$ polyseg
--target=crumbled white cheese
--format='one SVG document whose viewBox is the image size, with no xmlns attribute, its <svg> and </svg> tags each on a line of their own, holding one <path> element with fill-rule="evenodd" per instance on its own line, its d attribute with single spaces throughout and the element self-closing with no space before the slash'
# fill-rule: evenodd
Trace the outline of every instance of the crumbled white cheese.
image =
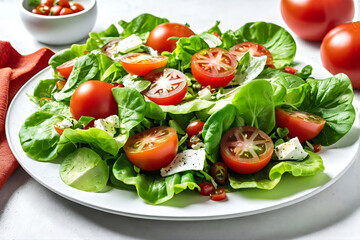
<svg viewBox="0 0 360 240">
<path fill-rule="evenodd" d="M 204 148 L 205 147 L 204 143 L 199 141 L 198 143 L 191 145 L 191 148 L 195 150 L 197 150 L 201 148 Z"/>
<path fill-rule="evenodd" d="M 206 149 L 202 148 L 198 150 L 189 149 L 177 154 L 174 160 L 167 166 L 161 169 L 161 176 L 163 177 L 171 175 L 179 172 L 183 172 L 189 170 L 203 170 L 205 161 L 205 150 Z"/>
<path fill-rule="evenodd" d="M 67 119 L 65 119 L 56 125 L 58 126 L 58 127 L 62 129 L 71 128 L 73 126 L 72 122 Z"/>
<path fill-rule="evenodd" d="M 120 41 L 119 42 L 117 46 L 117 51 L 122 53 L 126 53 L 138 47 L 143 44 L 142 40 L 137 36 L 134 34 L 132 34 L 132 35 Z"/>
<path fill-rule="evenodd" d="M 152 56 L 159 56 L 158 51 L 157 51 L 150 47 L 148 47 L 149 51 L 149 54 Z"/>
<path fill-rule="evenodd" d="M 205 100 L 211 100 L 211 94 L 212 96 L 211 92 L 208 87 L 206 87 L 204 88 L 198 92 L 199 98 Z"/>
<path fill-rule="evenodd" d="M 114 128 L 119 128 L 120 126 L 119 119 L 117 115 L 113 115 L 103 119 L 98 119 L 94 121 L 94 127 L 99 129 L 103 130 L 113 136 L 116 134 L 116 129 Z"/>
<path fill-rule="evenodd" d="M 279 145 L 280 146 L 275 147 L 275 152 L 279 160 L 302 160 L 308 156 L 308 153 L 305 152 L 302 146 L 297 137 L 290 139 L 289 141 Z"/>
</svg>

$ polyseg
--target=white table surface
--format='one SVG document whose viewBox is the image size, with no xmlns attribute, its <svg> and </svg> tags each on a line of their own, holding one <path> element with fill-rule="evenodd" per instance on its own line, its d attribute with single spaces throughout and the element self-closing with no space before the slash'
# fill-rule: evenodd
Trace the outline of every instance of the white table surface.
<svg viewBox="0 0 360 240">
<path fill-rule="evenodd" d="M 354 165 L 333 185 L 315 196 L 294 205 L 262 214 L 226 220 L 212 221 L 178 222 L 144 220 L 114 215 L 85 207 L 65 199 L 48 190 L 34 180 L 20 167 L 13 174 L 0 192 L 0 239 L 158 239 L 360 239 L 360 161 L 355 161 Z M 216 20 L 221 20 L 221 30 L 236 29 L 245 23 L 251 21 L 263 21 L 272 22 L 287 28 L 280 15 L 280 0 L 255 0 L 251 1 L 239 0 L 218 1 L 214 0 L 153 1 L 139 0 L 98 0 L 99 9 L 97 23 L 93 30 L 98 31 L 102 30 L 121 19 L 128 20 L 142 13 L 147 12 L 167 18 L 171 21 L 182 23 L 188 22 L 195 32 L 204 30 L 212 26 Z M 9 41 L 20 53 L 27 54 L 45 46 L 33 39 L 23 26 L 17 12 L 18 1 L 12 0 L 0 0 L 0 40 Z M 305 42 L 294 35 L 298 46 L 297 54 L 301 55 L 321 64 L 319 53 L 320 43 Z M 360 92 L 356 91 L 356 105 L 360 107 Z M 56 51 L 69 46 L 48 46 Z M 358 20 L 358 12 L 354 18 Z M 356 158 L 360 158 L 359 151 Z"/>
</svg>

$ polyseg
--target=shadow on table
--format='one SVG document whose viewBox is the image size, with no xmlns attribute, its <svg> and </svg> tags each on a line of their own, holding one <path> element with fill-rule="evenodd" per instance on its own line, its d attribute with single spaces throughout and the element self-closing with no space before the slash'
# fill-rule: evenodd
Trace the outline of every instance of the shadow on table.
<svg viewBox="0 0 360 240">
<path fill-rule="evenodd" d="M 291 239 L 313 233 L 333 225 L 350 216 L 354 211 L 360 207 L 360 193 L 356 188 L 360 184 L 349 186 L 349 182 L 353 182 L 358 179 L 357 172 L 360 167 L 360 162 L 355 162 L 354 166 L 341 178 L 330 187 L 324 190 L 320 193 L 308 199 L 293 205 L 269 212 L 250 216 L 223 220 L 182 222 L 180 221 L 170 221 L 148 220 L 119 216 L 94 210 L 63 199 L 56 198 L 78 217 L 83 218 L 95 225 L 108 230 L 108 233 L 125 238 L 156 239 L 235 239 Z M 319 176 L 319 181 L 322 181 L 323 176 Z M 247 197 L 253 197 L 250 192 Z M 268 195 L 268 199 L 274 196 Z M 303 178 L 305 182 L 309 180 Z"/>
<path fill-rule="evenodd" d="M 5 207 L 5 206 L 11 197 L 17 190 L 19 188 L 26 182 L 27 182 L 30 177 L 20 166 L 13 172 L 9 179 L 16 178 L 16 181 L 7 181 L 4 185 L 2 189 L 0 191 L 0 219 Z"/>
</svg>

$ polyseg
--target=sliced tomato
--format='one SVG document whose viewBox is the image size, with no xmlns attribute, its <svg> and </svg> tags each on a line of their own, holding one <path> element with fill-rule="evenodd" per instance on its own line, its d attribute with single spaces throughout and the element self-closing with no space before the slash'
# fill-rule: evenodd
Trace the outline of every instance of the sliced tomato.
<svg viewBox="0 0 360 240">
<path fill-rule="evenodd" d="M 222 162 L 216 162 L 211 168 L 211 175 L 215 180 L 218 184 L 224 185 L 228 180 L 228 175 L 227 166 Z"/>
<path fill-rule="evenodd" d="M 226 199 L 227 198 L 226 194 L 225 189 L 221 187 L 221 188 L 216 189 L 210 194 L 211 200 L 216 201 L 221 201 Z"/>
<path fill-rule="evenodd" d="M 74 12 L 71 8 L 63 7 L 60 12 L 60 15 L 67 15 L 75 13 Z"/>
<path fill-rule="evenodd" d="M 254 127 L 248 126 L 244 126 L 240 127 L 236 127 L 231 129 L 226 132 L 221 141 L 221 145 L 220 149 L 221 155 L 226 165 L 232 170 L 238 173 L 243 174 L 249 174 L 257 172 L 266 166 L 271 159 L 273 153 L 274 147 L 273 143 L 271 139 L 267 134 L 260 130 Z"/>
<path fill-rule="evenodd" d="M 153 171 L 158 170 L 168 165 L 175 157 L 177 153 L 178 149 L 178 138 L 176 132 L 174 128 L 163 126 L 155 127 L 136 134 L 130 137 L 127 141 L 123 148 L 129 160 L 135 165 L 141 169 L 147 171 Z"/>
<path fill-rule="evenodd" d="M 153 56 L 149 54 L 145 53 L 130 53 L 120 58 L 120 60 L 125 70 L 130 73 L 136 75 L 140 76 L 144 76 L 151 71 L 155 69 L 164 67 L 167 63 L 168 59 L 168 57 L 164 56 Z"/>
<path fill-rule="evenodd" d="M 54 125 L 54 128 L 59 135 L 63 135 L 62 134 L 64 130 L 65 129 L 59 126 L 61 125 L 58 125 L 62 122 L 60 120 L 58 123 L 57 121 Z"/>
<path fill-rule="evenodd" d="M 297 136 L 300 142 L 304 142 L 311 139 L 315 137 L 320 133 L 323 128 L 325 124 L 326 120 L 316 115 L 305 112 L 299 111 L 295 111 L 276 108 L 275 114 L 277 127 L 278 126 L 282 128 L 287 128 L 289 131 L 288 137 L 292 138 Z"/>
<path fill-rule="evenodd" d="M 287 66 L 284 68 L 284 72 L 291 74 L 293 74 L 293 75 L 298 71 L 296 69 L 289 66 Z"/>
<path fill-rule="evenodd" d="M 63 80 L 60 80 L 56 82 L 56 87 L 58 90 L 62 90 L 65 85 L 67 81 Z"/>
<path fill-rule="evenodd" d="M 230 48 L 229 52 L 235 56 L 237 60 L 241 59 L 248 51 L 250 55 L 250 56 L 254 57 L 267 56 L 266 65 L 272 66 L 273 64 L 273 57 L 269 50 L 265 47 L 264 46 L 257 43 L 251 42 L 243 42 L 245 43 L 240 43 L 235 45 L 231 48 Z"/>
<path fill-rule="evenodd" d="M 220 48 L 209 48 L 200 51 L 193 55 L 191 62 L 191 70 L 194 77 L 201 85 L 206 86 L 210 86 L 213 88 L 226 86 L 235 76 L 235 71 L 237 66 L 237 62 L 234 56 L 225 50 Z"/>
<path fill-rule="evenodd" d="M 157 69 L 152 71 L 145 75 L 143 79 L 151 81 L 150 89 L 143 93 L 152 101 L 160 105 L 174 105 L 178 104 L 182 101 L 186 94 L 187 90 L 187 78 L 185 74 L 175 69 L 166 68 Z"/>
<path fill-rule="evenodd" d="M 67 79 L 68 79 L 73 69 L 75 63 L 77 59 L 76 57 L 75 59 L 73 59 L 64 63 L 61 65 L 57 67 L 56 68 L 56 69 L 61 75 Z"/>
<path fill-rule="evenodd" d="M 85 10 L 84 6 L 82 4 L 76 3 L 71 3 L 70 6 L 71 4 L 71 8 L 73 11 L 75 13 Z"/>
</svg>

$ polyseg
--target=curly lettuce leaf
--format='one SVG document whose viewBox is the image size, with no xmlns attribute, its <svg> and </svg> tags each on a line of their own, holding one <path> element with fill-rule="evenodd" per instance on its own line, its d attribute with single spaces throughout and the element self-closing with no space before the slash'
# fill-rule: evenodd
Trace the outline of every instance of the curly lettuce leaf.
<svg viewBox="0 0 360 240">
<path fill-rule="evenodd" d="M 165 202 L 169 200 L 174 197 L 174 195 L 179 193 L 187 189 L 193 190 L 196 189 L 200 190 L 200 188 L 195 181 L 194 175 L 190 172 L 177 173 L 173 175 L 165 177 L 164 178 L 158 175 L 144 174 L 140 173 L 134 169 L 134 165 L 128 160 L 125 154 L 121 154 L 117 161 L 115 163 L 113 167 L 113 174 L 116 179 L 126 184 L 135 186 L 138 195 L 147 202 L 151 204 L 160 204 Z"/>
<path fill-rule="evenodd" d="M 262 189 L 269 190 L 273 189 L 280 181 L 284 173 L 288 173 L 296 177 L 301 176 L 312 176 L 319 172 L 324 171 L 324 167 L 323 162 L 321 158 L 318 154 L 308 151 L 307 152 L 309 155 L 305 160 L 301 161 L 292 161 L 270 162 L 265 168 L 260 171 L 256 173 L 247 175 L 243 175 L 232 172 L 229 173 L 229 179 L 230 185 L 233 189 L 256 188 Z"/>
</svg>

